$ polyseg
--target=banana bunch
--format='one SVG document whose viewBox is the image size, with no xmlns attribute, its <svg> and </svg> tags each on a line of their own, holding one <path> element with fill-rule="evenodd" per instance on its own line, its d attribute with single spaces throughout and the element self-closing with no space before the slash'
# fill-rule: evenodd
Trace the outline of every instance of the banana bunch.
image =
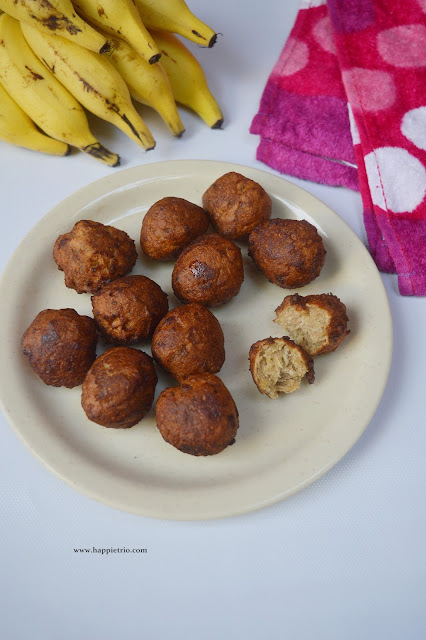
<svg viewBox="0 0 426 640">
<path fill-rule="evenodd" d="M 156 110 L 172 134 L 179 138 L 185 130 L 176 105 L 182 105 L 193 111 L 211 128 L 220 128 L 223 122 L 223 115 L 208 86 L 205 74 L 197 59 L 175 33 L 203 47 L 213 47 L 218 35 L 190 11 L 184 0 L 0 0 L 0 140 L 26 148 L 54 155 L 67 155 L 75 147 L 110 166 L 117 166 L 121 159 L 97 140 L 90 131 L 86 111 L 91 113 L 119 128 L 145 151 L 155 148 L 154 137 L 135 107 L 134 101 Z"/>
</svg>

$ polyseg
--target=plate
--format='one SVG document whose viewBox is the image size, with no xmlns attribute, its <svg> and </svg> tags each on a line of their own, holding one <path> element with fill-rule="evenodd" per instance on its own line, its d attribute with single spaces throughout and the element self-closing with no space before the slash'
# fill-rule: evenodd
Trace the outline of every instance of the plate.
<svg viewBox="0 0 426 640">
<path fill-rule="evenodd" d="M 379 273 L 367 250 L 345 222 L 315 197 L 282 178 L 257 169 L 220 162 L 188 160 L 156 163 L 121 171 L 85 187 L 56 206 L 30 231 L 13 255 L 0 281 L 4 341 L 0 369 L 0 397 L 5 415 L 27 447 L 53 472 L 83 494 L 121 510 L 160 519 L 197 520 L 229 516 L 251 511 L 283 499 L 306 487 L 333 466 L 353 445 L 370 422 L 384 390 L 391 362 L 392 326 L 388 302 Z M 275 309 L 289 292 L 267 282 L 247 255 L 247 243 L 239 242 L 244 257 L 245 279 L 239 295 L 226 305 L 212 309 L 223 326 L 227 359 L 219 375 L 231 392 L 239 410 L 240 424 L 235 444 L 213 457 L 194 457 L 180 452 L 164 441 L 156 427 L 153 409 L 139 424 L 128 430 L 107 429 L 88 421 L 80 405 L 81 387 L 71 389 L 46 387 L 32 371 L 20 350 L 20 337 L 37 313 L 45 308 L 71 308 L 91 316 L 90 296 L 67 289 L 51 255 L 55 239 L 81 219 L 92 219 L 125 230 L 138 244 L 141 222 L 149 206 L 162 197 L 174 195 L 201 204 L 202 194 L 215 179 L 232 169 L 260 183 L 272 197 L 274 217 L 304 218 L 316 226 L 323 238 L 327 253 L 326 263 L 318 279 L 299 290 L 301 294 L 332 292 L 347 305 L 351 333 L 338 350 L 315 358 L 316 384 L 303 384 L 299 391 L 273 400 L 259 394 L 249 373 L 248 352 L 252 342 L 270 336 L 283 335 L 273 321 Z M 154 263 L 140 257 L 132 273 L 143 273 L 156 281 L 169 295 L 170 308 L 178 304 L 171 287 L 172 263 Z M 172 382 L 169 377 L 160 374 L 156 395 Z M 149 343 L 138 346 L 150 354 Z"/>
</svg>

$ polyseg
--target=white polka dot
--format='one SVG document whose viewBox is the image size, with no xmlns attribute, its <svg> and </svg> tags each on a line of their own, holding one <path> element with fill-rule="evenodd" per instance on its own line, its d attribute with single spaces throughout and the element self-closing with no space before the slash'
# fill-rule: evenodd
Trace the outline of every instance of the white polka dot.
<svg viewBox="0 0 426 640">
<path fill-rule="evenodd" d="M 401 133 L 419 149 L 426 150 L 426 107 L 421 107 L 408 111 L 403 117 L 401 125 Z"/>
<path fill-rule="evenodd" d="M 288 57 L 280 73 L 285 76 L 293 75 L 302 69 L 307 65 L 309 57 L 309 50 L 307 45 L 302 41 L 290 37 L 287 41 L 284 53 L 284 57 L 287 53 Z"/>
<path fill-rule="evenodd" d="M 373 203 L 385 210 L 389 210 L 395 213 L 408 212 L 414 211 L 424 198 L 426 191 L 426 170 L 420 161 L 403 148 L 393 147 L 381 147 L 365 156 L 365 164 L 367 176 Z"/>
<path fill-rule="evenodd" d="M 349 118 L 350 130 L 352 138 L 353 144 L 355 145 L 360 144 L 360 138 L 357 126 L 354 117 L 351 105 L 348 102 L 348 110 Z"/>
<path fill-rule="evenodd" d="M 343 81 L 354 107 L 366 111 L 377 111 L 390 108 L 394 103 L 396 98 L 396 90 L 392 74 L 388 72 L 380 70 L 374 70 L 356 67 L 342 72 Z"/>
<path fill-rule="evenodd" d="M 426 27 L 421 24 L 412 24 L 410 25 L 403 25 L 380 32 L 377 37 L 377 46 L 379 53 L 384 61 L 399 68 L 411 68 L 421 66 L 426 66 Z"/>
<path fill-rule="evenodd" d="M 300 10 L 301 9 L 307 9 L 311 7 L 317 7 L 326 4 L 326 0 L 301 0 Z"/>
<path fill-rule="evenodd" d="M 327 15 L 321 19 L 314 25 L 313 30 L 313 35 L 318 44 L 326 51 L 329 53 L 336 54 L 336 49 L 331 22 L 329 16 Z"/>
</svg>

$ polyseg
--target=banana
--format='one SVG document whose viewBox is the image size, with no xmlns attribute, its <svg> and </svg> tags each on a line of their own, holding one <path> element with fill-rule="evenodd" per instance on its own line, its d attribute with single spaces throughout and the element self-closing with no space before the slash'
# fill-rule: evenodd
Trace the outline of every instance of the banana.
<svg viewBox="0 0 426 640">
<path fill-rule="evenodd" d="M 19 20 L 32 25 L 48 33 L 56 33 L 96 52 L 103 53 L 111 49 L 107 39 L 80 18 L 76 13 L 71 0 L 0 0 L 0 9 Z"/>
<path fill-rule="evenodd" d="M 72 0 L 77 11 L 96 27 L 104 30 L 125 40 L 145 59 L 151 64 L 157 62 L 161 55 L 155 43 L 145 27 L 137 10 L 133 0 Z"/>
<path fill-rule="evenodd" d="M 66 90 L 37 58 L 24 39 L 19 22 L 4 12 L 0 17 L 0 80 L 8 93 L 31 119 L 47 134 L 56 139 L 76 147 L 111 166 L 119 165 L 119 157 L 101 145 L 91 133 L 84 110 L 71 94 Z"/>
<path fill-rule="evenodd" d="M 12 98 L 8 94 L 0 83 L 0 139 L 15 145 L 29 149 L 59 156 L 64 156 L 69 154 L 69 146 L 65 143 L 54 139 L 42 133 L 38 130 L 33 122 Z"/>
<path fill-rule="evenodd" d="M 150 131 L 134 107 L 126 84 L 109 60 L 59 36 L 43 33 L 26 24 L 22 24 L 22 31 L 28 43 L 34 52 L 52 72 L 62 85 L 89 111 L 101 118 L 115 125 L 144 149 L 148 150 L 155 147 L 155 142 Z"/>
<path fill-rule="evenodd" d="M 223 123 L 223 115 L 215 99 L 210 90 L 202 67 L 193 55 L 177 37 L 170 33 L 162 31 L 150 31 L 153 37 L 162 53 L 162 64 L 169 77 L 174 97 L 177 102 L 193 110 L 212 128 L 220 128 Z"/>
<path fill-rule="evenodd" d="M 211 47 L 216 43 L 217 35 L 212 29 L 196 17 L 189 9 L 184 0 L 135 0 L 136 6 L 139 11 L 143 22 L 148 30 L 161 30 L 176 33 L 204 47 Z"/>
<path fill-rule="evenodd" d="M 112 63 L 126 83 L 133 99 L 156 110 L 169 128 L 173 135 L 180 137 L 184 131 L 184 126 L 180 118 L 167 74 L 162 66 L 161 62 L 151 65 L 145 60 L 127 43 L 119 38 L 112 37 L 113 48 L 109 58 Z"/>
</svg>

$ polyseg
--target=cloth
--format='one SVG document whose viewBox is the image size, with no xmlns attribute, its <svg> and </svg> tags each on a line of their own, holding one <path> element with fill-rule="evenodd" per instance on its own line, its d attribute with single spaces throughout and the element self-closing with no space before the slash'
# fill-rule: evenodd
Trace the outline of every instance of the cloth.
<svg viewBox="0 0 426 640">
<path fill-rule="evenodd" d="M 362 195 L 365 225 L 371 254 L 381 272 L 397 272 L 400 293 L 404 295 L 426 295 L 426 0 L 302 0 L 295 24 L 264 89 L 258 113 L 253 120 L 250 131 L 261 136 L 256 158 L 280 172 L 329 185 L 359 189 Z"/>
</svg>

